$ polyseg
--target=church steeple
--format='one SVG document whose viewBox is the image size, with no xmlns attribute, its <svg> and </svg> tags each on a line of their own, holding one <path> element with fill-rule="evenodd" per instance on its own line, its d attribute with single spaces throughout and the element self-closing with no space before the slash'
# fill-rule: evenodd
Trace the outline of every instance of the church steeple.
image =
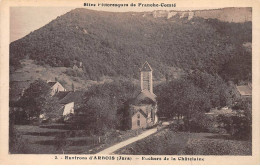
<svg viewBox="0 0 260 168">
<path fill-rule="evenodd" d="M 141 74 L 141 80 L 140 78 L 141 84 L 141 91 L 146 90 L 147 90 L 151 93 L 153 93 L 153 86 L 152 71 L 153 71 L 151 67 L 147 61 L 143 64 L 143 65 L 141 69 L 140 68 Z"/>
</svg>

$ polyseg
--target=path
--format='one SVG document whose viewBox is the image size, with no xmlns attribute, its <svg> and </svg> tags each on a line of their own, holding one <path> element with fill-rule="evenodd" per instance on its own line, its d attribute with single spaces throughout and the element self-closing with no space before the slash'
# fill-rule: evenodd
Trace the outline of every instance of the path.
<svg viewBox="0 0 260 168">
<path fill-rule="evenodd" d="M 157 132 L 157 128 L 152 128 L 154 129 L 150 129 L 137 136 L 121 142 L 101 151 L 98 153 L 96 154 L 111 154 L 119 149 L 124 147 L 128 145 L 144 138 L 152 134 Z"/>
</svg>

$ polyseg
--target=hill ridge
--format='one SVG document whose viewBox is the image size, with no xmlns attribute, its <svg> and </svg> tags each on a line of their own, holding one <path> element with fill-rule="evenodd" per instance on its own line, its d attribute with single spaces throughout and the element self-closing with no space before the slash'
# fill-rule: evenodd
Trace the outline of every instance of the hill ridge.
<svg viewBox="0 0 260 168">
<path fill-rule="evenodd" d="M 239 23 L 232 23 L 224 22 L 214 19 L 205 19 L 195 16 L 190 19 L 186 19 L 186 17 L 171 17 L 170 19 L 149 17 L 141 17 L 146 12 L 135 15 L 132 13 L 118 13 L 89 10 L 82 8 L 78 8 L 58 17 L 50 23 L 22 38 L 10 44 L 11 67 L 14 69 L 19 66 L 20 60 L 27 58 L 34 60 L 37 64 L 42 65 L 46 64 L 55 67 L 72 67 L 75 60 L 83 62 L 85 69 L 84 71 L 86 78 L 94 80 L 103 76 L 123 76 L 133 78 L 139 78 L 138 69 L 144 61 L 148 61 L 155 70 L 155 78 L 163 78 L 168 75 L 175 77 L 182 71 L 187 71 L 195 69 L 205 70 L 210 73 L 220 73 L 225 65 L 241 56 L 241 46 L 247 42 L 251 43 L 251 22 Z M 251 53 L 247 51 L 243 52 L 249 62 L 251 57 Z"/>
</svg>

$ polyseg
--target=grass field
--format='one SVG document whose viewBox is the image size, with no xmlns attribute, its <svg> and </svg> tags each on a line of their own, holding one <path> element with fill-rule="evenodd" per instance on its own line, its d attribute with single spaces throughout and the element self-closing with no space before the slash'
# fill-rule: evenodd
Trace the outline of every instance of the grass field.
<svg viewBox="0 0 260 168">
<path fill-rule="evenodd" d="M 10 153 L 40 154 L 81 154 L 96 153 L 112 145 L 141 133 L 143 130 L 131 131 L 133 130 L 125 131 L 108 131 L 105 135 L 101 136 L 87 135 L 85 131 L 78 128 L 71 129 L 71 128 L 65 125 L 61 124 L 57 124 L 53 125 L 44 125 L 40 126 L 26 125 L 15 125 L 16 132 L 20 135 L 16 145 L 17 145 L 16 150 Z"/>
<path fill-rule="evenodd" d="M 54 125 L 45 125 L 41 126 L 23 125 L 15 126 L 17 132 L 20 136 L 16 150 L 10 153 L 39 154 L 91 154 L 96 153 L 108 147 L 141 133 L 144 130 L 132 131 L 133 130 L 125 131 L 112 131 L 102 136 L 86 135 L 83 130 L 78 128 L 72 129 L 67 128 L 66 125 Z M 252 146 L 251 141 L 245 141 L 232 139 L 229 135 L 222 134 L 202 133 L 174 132 L 168 129 L 162 129 L 161 131 L 144 139 L 129 145 L 115 152 L 115 154 L 146 155 L 251 155 L 252 151 Z"/>
<path fill-rule="evenodd" d="M 234 140 L 230 136 L 222 134 L 204 133 L 175 132 L 165 129 L 163 131 L 127 146 L 115 152 L 117 154 L 142 155 L 251 155 L 252 151 L 252 144 L 250 141 L 246 141 Z"/>
</svg>

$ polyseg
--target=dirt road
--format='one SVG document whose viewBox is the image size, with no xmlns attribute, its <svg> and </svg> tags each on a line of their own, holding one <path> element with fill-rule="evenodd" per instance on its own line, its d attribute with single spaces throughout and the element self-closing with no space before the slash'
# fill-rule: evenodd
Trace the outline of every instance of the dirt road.
<svg viewBox="0 0 260 168">
<path fill-rule="evenodd" d="M 102 151 L 101 151 L 98 153 L 96 154 L 113 154 L 113 152 L 117 151 L 117 150 L 126 146 L 137 141 L 149 136 L 150 135 L 156 132 L 157 132 L 157 128 L 152 128 L 154 129 L 150 129 L 137 136 L 121 142 L 110 147 Z"/>
</svg>

